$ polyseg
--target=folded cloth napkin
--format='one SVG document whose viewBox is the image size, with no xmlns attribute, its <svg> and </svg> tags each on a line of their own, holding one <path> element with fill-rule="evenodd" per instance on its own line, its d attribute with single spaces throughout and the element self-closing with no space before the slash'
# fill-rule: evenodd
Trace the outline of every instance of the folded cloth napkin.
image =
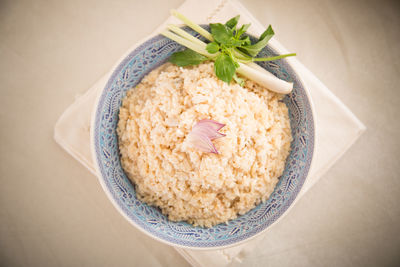
<svg viewBox="0 0 400 267">
<path fill-rule="evenodd" d="M 302 78 L 311 95 L 315 108 L 316 140 L 316 147 L 313 164 L 308 178 L 298 196 L 297 200 L 301 198 L 344 153 L 357 139 L 366 128 L 341 101 L 336 97 L 306 68 L 298 60 L 293 59 L 293 67 Z M 83 95 L 78 97 L 74 103 L 66 109 L 59 119 L 55 126 L 54 138 L 64 149 L 94 174 L 97 175 L 93 165 L 90 147 L 90 124 L 94 103 L 97 95 L 104 87 L 113 68 L 101 78 Z M 225 0 L 221 1 L 207 0 L 198 1 L 194 0 L 187 0 L 177 10 L 199 23 L 204 23 L 225 21 L 237 14 L 241 15 L 241 23 L 251 23 L 250 32 L 257 36 L 261 34 L 264 28 L 237 0 Z M 265 234 L 263 234 L 239 246 L 219 250 L 203 251 L 175 248 L 192 266 L 226 266 L 234 261 L 241 262 L 246 255 L 264 238 Z M 269 42 L 281 53 L 288 52 L 275 38 Z M 152 35 L 156 34 L 169 23 L 181 23 L 171 16 L 167 21 L 156 30 Z M 127 50 L 128 54 L 132 49 Z"/>
</svg>

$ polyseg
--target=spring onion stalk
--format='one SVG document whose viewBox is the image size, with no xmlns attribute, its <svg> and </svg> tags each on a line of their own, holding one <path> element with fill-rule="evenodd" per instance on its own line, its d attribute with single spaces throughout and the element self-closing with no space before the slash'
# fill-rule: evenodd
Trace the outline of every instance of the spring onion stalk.
<svg viewBox="0 0 400 267">
<path fill-rule="evenodd" d="M 234 48 L 233 53 L 233 54 L 238 61 L 242 63 L 244 63 L 250 67 L 255 69 L 267 75 L 272 76 L 276 78 L 274 75 L 254 62 L 259 61 L 271 61 L 291 56 L 295 56 L 296 54 L 294 53 L 281 55 L 273 57 L 265 58 L 252 58 L 249 61 L 249 57 L 244 54 L 240 51 Z"/>
<path fill-rule="evenodd" d="M 201 27 L 197 24 L 193 22 L 186 17 L 175 10 L 171 10 L 171 14 L 183 22 L 188 26 L 210 41 L 214 41 L 214 40 L 211 34 L 207 31 Z"/>
<path fill-rule="evenodd" d="M 254 62 L 267 61 L 271 61 L 280 59 L 292 56 L 294 56 L 297 54 L 295 53 L 291 53 L 289 54 L 285 54 L 272 57 L 264 58 L 252 58 L 251 62 L 252 61 Z"/>
<path fill-rule="evenodd" d="M 272 74 L 271 73 L 267 74 L 263 72 L 261 72 L 255 68 L 250 66 L 247 64 L 239 63 L 240 67 L 237 70 L 238 73 L 250 79 L 259 84 L 264 86 L 272 91 L 283 94 L 287 94 L 291 92 L 293 88 L 293 84 L 277 78 Z"/>
<path fill-rule="evenodd" d="M 278 78 L 254 62 L 255 61 L 270 61 L 294 55 L 296 54 L 288 54 L 267 58 L 251 58 L 235 48 L 232 52 L 233 57 L 238 61 L 240 66 L 236 71 L 245 77 L 275 92 L 283 94 L 287 94 L 291 92 L 293 88 L 293 83 L 287 82 Z M 163 31 L 161 34 L 194 51 L 210 59 L 215 59 L 220 53 L 210 54 L 206 49 L 207 44 L 178 27 L 174 25 L 168 25 L 168 30 Z M 171 10 L 171 14 L 178 18 L 188 26 L 210 41 L 215 41 L 210 33 L 175 10 Z"/>
<path fill-rule="evenodd" d="M 248 60 L 249 58 L 249 57 L 245 55 L 240 51 L 236 49 L 233 49 L 233 54 L 235 57 L 236 58 L 240 60 Z"/>
<path fill-rule="evenodd" d="M 253 62 L 248 62 L 250 63 L 246 63 L 246 65 L 256 70 L 257 71 L 259 71 L 266 75 L 277 78 L 273 74 L 268 71 L 267 71 L 259 65 Z"/>
<path fill-rule="evenodd" d="M 171 24 L 167 26 L 168 29 L 173 32 L 188 40 L 193 42 L 202 46 L 204 46 L 204 50 L 207 44 L 199 39 L 193 36 L 187 32 L 181 29 L 180 27 L 173 25 L 171 25 Z"/>
<path fill-rule="evenodd" d="M 182 37 L 167 30 L 166 30 L 162 32 L 161 33 L 161 34 L 182 45 L 194 51 L 211 59 L 215 56 L 209 53 L 208 53 L 204 46 L 200 45 Z"/>
</svg>

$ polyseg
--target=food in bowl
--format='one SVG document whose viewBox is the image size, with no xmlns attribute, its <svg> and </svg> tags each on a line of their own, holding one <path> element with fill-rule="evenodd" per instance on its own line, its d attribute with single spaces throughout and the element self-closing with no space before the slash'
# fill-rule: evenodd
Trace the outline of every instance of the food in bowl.
<svg viewBox="0 0 400 267">
<path fill-rule="evenodd" d="M 95 105 L 91 131 L 91 145 L 93 157 L 100 184 L 109 198 L 116 208 L 133 226 L 154 238 L 170 245 L 194 249 L 219 249 L 242 243 L 259 234 L 278 221 L 294 202 L 307 178 L 313 157 L 315 132 L 314 127 L 313 110 L 310 96 L 301 79 L 287 60 L 279 60 L 271 62 L 261 62 L 251 67 L 271 72 L 276 79 L 280 79 L 292 85 L 291 93 L 284 96 L 282 100 L 288 108 L 292 139 L 290 153 L 286 160 L 284 171 L 268 200 L 259 204 L 254 208 L 227 223 L 223 223 L 207 228 L 195 226 L 183 221 L 176 222 L 168 219 L 157 207 L 140 200 L 133 183 L 121 166 L 117 131 L 121 104 L 127 92 L 138 85 L 146 75 L 170 59 L 172 55 L 183 50 L 183 46 L 161 35 L 157 35 L 139 44 L 125 57 L 120 61 L 116 68 L 111 74 L 103 90 L 99 95 Z M 268 44 L 257 56 L 262 57 L 278 57 L 279 55 L 273 44 Z M 291 88 L 283 83 L 271 83 L 282 92 Z M 220 142 L 227 137 L 211 140 L 218 152 Z M 203 120 L 194 123 L 191 133 L 195 132 L 199 123 L 203 124 Z M 221 132 L 217 135 L 223 135 L 226 131 L 226 126 L 215 130 Z M 182 28 L 194 37 L 197 33 L 187 28 Z M 250 36 L 252 43 L 257 41 L 256 37 Z M 222 123 L 216 122 L 217 128 L 221 127 Z M 261 79 L 267 82 L 274 79 Z M 206 30 L 211 28 L 204 26 Z"/>
<path fill-rule="evenodd" d="M 196 66 L 184 68 L 167 63 L 150 72 L 136 87 L 128 91 L 122 102 L 117 130 L 122 167 L 136 187 L 137 196 L 146 203 L 157 206 L 173 221 L 186 221 L 198 226 L 209 227 L 231 220 L 247 212 L 268 199 L 284 170 L 286 157 L 289 155 L 292 138 L 287 106 L 281 100 L 284 95 L 272 92 L 252 81 L 247 80 L 243 87 L 235 83 L 228 84 L 218 79 L 213 71 L 213 63 L 207 62 Z M 226 125 L 219 131 L 226 136 L 213 141 L 218 153 L 205 153 L 190 144 L 187 139 L 195 123 L 205 119 L 213 120 Z"/>
</svg>

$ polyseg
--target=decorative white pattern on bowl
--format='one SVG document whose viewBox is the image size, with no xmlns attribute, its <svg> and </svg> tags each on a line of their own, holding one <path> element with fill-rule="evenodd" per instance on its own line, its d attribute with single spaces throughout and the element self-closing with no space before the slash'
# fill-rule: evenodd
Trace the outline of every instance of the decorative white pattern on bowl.
<svg viewBox="0 0 400 267">
<path fill-rule="evenodd" d="M 274 191 L 267 202 L 260 204 L 254 209 L 232 221 L 209 228 L 194 227 L 186 222 L 172 222 L 155 207 L 150 206 L 137 199 L 134 187 L 123 171 L 120 161 L 116 129 L 121 101 L 127 91 L 140 82 L 142 78 L 152 70 L 166 61 L 172 53 L 181 50 L 182 46 L 160 35 L 145 42 L 129 54 L 118 66 L 109 79 L 98 101 L 92 127 L 92 143 L 96 165 L 102 186 L 118 210 L 132 223 L 145 232 L 159 240 L 172 245 L 190 248 L 218 248 L 233 245 L 248 239 L 263 231 L 280 217 L 294 201 L 302 186 L 308 174 L 314 150 L 314 124 L 312 110 L 305 90 L 299 78 L 286 60 L 281 60 L 259 64 L 283 80 L 294 81 L 294 89 L 292 93 L 286 96 L 283 101 L 288 105 L 293 139 L 291 146 L 291 152 L 287 160 L 284 172 Z M 277 55 L 271 48 L 266 47 L 259 55 Z"/>
</svg>

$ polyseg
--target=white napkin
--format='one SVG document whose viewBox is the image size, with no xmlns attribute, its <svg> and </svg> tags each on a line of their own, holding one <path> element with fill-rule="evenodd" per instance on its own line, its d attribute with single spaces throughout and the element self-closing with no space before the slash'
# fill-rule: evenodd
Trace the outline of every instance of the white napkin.
<svg viewBox="0 0 400 267">
<path fill-rule="evenodd" d="M 296 201 L 304 195 L 320 178 L 346 151 L 364 131 L 365 127 L 341 101 L 336 97 L 305 67 L 298 60 L 293 59 L 293 67 L 302 78 L 310 92 L 315 108 L 316 138 L 316 147 L 313 164 L 308 178 Z M 55 126 L 54 138 L 64 149 L 96 175 L 90 151 L 90 124 L 93 106 L 97 95 L 104 87 L 112 68 L 108 73 L 98 80 L 84 95 L 77 97 L 76 101 L 62 114 Z M 238 14 L 242 15 L 240 23 L 252 23 L 251 32 L 256 35 L 261 34 L 264 28 L 237 0 L 230 1 L 226 0 L 221 1 L 205 0 L 200 1 L 192 0 L 187 0 L 177 10 L 199 23 L 207 23 L 215 21 L 224 21 Z M 192 266 L 225 266 L 234 261 L 240 262 L 263 238 L 264 234 L 239 246 L 219 250 L 203 251 L 175 248 Z M 274 37 L 270 42 L 281 54 L 288 52 Z M 164 28 L 167 23 L 181 23 L 174 18 L 170 18 L 152 34 L 152 36 Z M 134 46 L 126 52 L 131 52 Z M 139 40 L 138 44 L 144 42 Z"/>
</svg>

